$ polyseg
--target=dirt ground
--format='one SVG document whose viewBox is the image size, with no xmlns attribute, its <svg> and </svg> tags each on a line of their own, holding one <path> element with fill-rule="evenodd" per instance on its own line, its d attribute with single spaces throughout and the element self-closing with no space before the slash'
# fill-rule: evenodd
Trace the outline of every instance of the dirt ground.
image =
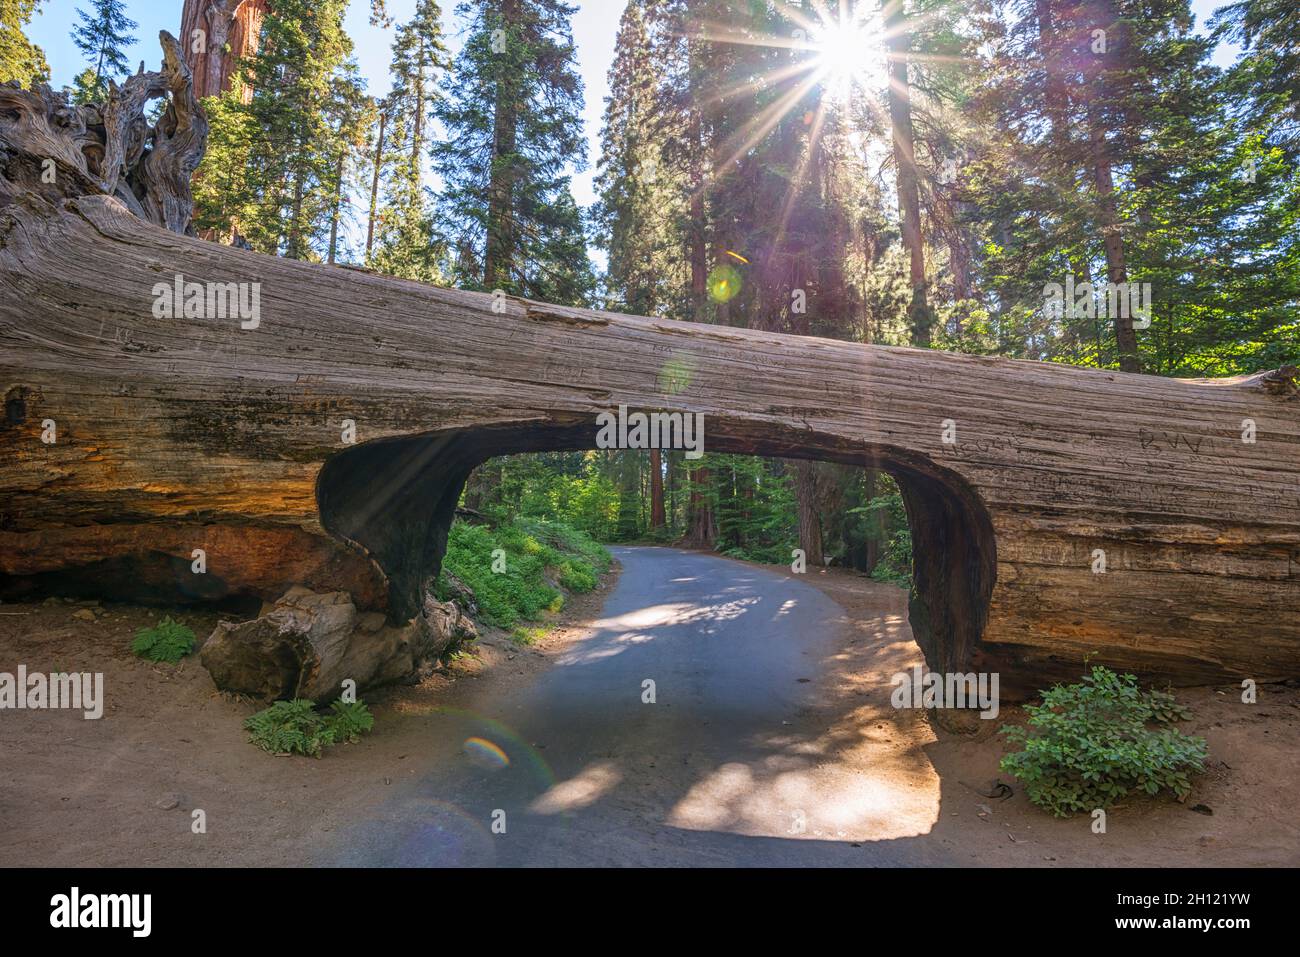
<svg viewBox="0 0 1300 957">
<path fill-rule="evenodd" d="M 0 670 L 104 672 L 107 703 L 103 720 L 85 721 L 79 711 L 0 711 L 0 866 L 289 865 L 309 863 L 310 850 L 376 802 L 398 780 L 423 773 L 421 737 L 430 715 L 456 707 L 485 681 L 502 693 L 525 686 L 584 634 L 581 624 L 596 616 L 614 571 L 598 592 L 571 600 L 556 630 L 531 647 L 517 646 L 499 634 L 484 635 L 475 652 L 416 686 L 401 686 L 365 695 L 376 717 L 375 731 L 358 744 L 335 747 L 319 760 L 268 756 L 249 744 L 240 723 L 260 705 L 218 693 L 195 657 L 177 666 L 149 664 L 130 655 L 129 642 L 137 631 L 169 611 L 128 605 L 0 604 Z M 1005 801 L 984 796 L 999 773 L 1000 739 L 987 733 L 972 737 L 936 730 L 924 712 L 892 709 L 888 676 L 923 662 L 906 625 L 904 592 L 840 569 L 802 576 L 844 608 L 841 647 L 818 686 L 814 712 L 825 709 L 827 731 L 815 744 L 831 774 L 853 784 L 854 792 L 883 794 L 898 811 L 890 827 L 972 865 L 1068 866 L 1293 865 L 1300 863 L 1300 803 L 1292 796 L 1300 774 L 1300 689 L 1282 686 L 1261 686 L 1257 705 L 1243 705 L 1236 687 L 1179 690 L 1195 717 L 1180 727 L 1208 739 L 1210 763 L 1187 802 L 1141 799 L 1111 810 L 1106 834 L 1093 834 L 1088 817 L 1058 821 L 1030 805 L 1019 788 Z M 208 611 L 171 610 L 203 639 L 221 617 Z M 1020 709 L 1006 708 L 992 725 L 1024 720 Z M 194 834 L 191 827 L 195 809 L 204 811 L 207 833 Z"/>
<path fill-rule="evenodd" d="M 846 610 L 843 625 L 848 635 L 830 694 L 859 695 L 864 703 L 830 730 L 871 767 L 891 753 L 898 762 L 923 755 L 938 783 L 939 801 L 927 836 L 976 866 L 1290 866 L 1300 865 L 1300 805 L 1294 794 L 1300 783 L 1300 687 L 1260 685 L 1256 705 L 1243 704 L 1238 686 L 1176 689 L 1176 697 L 1192 711 L 1192 719 L 1178 724 L 1179 730 L 1206 738 L 1209 763 L 1182 804 L 1168 797 L 1129 799 L 1109 810 L 1104 834 L 1093 834 L 1089 815 L 1059 820 L 1032 805 L 1014 780 L 997 769 L 1006 747 L 992 727 L 971 737 L 937 729 L 924 712 L 894 710 L 888 704 L 888 676 L 924 662 L 906 624 L 906 593 L 849 571 L 828 568 L 803 576 Z M 1023 724 L 1026 716 L 1019 707 L 1005 707 L 990 725 Z M 1015 794 L 1003 800 L 987 797 L 995 779 L 1012 785 Z M 917 785 L 932 786 L 926 773 Z"/>
</svg>

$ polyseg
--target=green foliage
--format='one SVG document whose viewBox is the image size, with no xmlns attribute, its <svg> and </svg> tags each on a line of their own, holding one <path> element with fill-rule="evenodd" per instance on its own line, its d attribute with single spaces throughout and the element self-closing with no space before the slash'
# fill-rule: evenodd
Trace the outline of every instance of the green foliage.
<svg viewBox="0 0 1300 957">
<path fill-rule="evenodd" d="M 597 577 L 591 566 L 584 563 L 565 562 L 561 565 L 560 584 L 567 590 L 577 593 L 584 593 L 593 590 L 597 584 Z"/>
<path fill-rule="evenodd" d="M 523 645 L 530 645 L 546 635 L 549 629 L 545 627 L 525 626 L 520 626 L 512 629 L 510 637 L 513 641 Z"/>
<path fill-rule="evenodd" d="M 34 79 L 49 80 L 49 67 L 41 48 L 30 42 L 23 31 L 30 22 L 43 0 L 0 0 L 0 84 L 16 80 L 26 88 Z"/>
<path fill-rule="evenodd" d="M 608 250 L 608 266 L 605 278 L 608 308 L 640 315 L 667 315 L 676 311 L 682 293 L 689 285 L 685 257 L 684 212 L 690 190 L 684 171 L 665 156 L 669 128 L 658 86 L 664 65 L 660 61 L 662 39 L 654 33 L 644 4 L 627 3 L 620 19 L 601 133 L 600 168 L 595 184 L 600 197 L 592 213 L 602 246 Z"/>
<path fill-rule="evenodd" d="M 249 733 L 249 741 L 270 754 L 296 754 L 319 757 L 326 748 L 338 743 L 353 743 L 373 728 L 374 719 L 364 702 L 345 703 L 340 699 L 333 702 L 327 715 L 318 712 L 313 701 L 306 699 L 296 699 L 289 701 L 279 701 L 246 719 L 243 726 Z"/>
<path fill-rule="evenodd" d="M 445 243 L 434 239 L 435 222 L 423 182 L 422 169 L 433 121 L 432 108 L 437 98 L 437 80 L 449 64 L 443 40 L 440 5 L 432 0 L 419 0 L 411 19 L 397 28 L 390 70 L 393 80 L 393 90 L 378 104 L 384 120 L 383 152 L 379 153 L 377 129 L 368 154 L 378 167 L 373 184 L 382 187 L 382 204 L 375 217 L 375 246 L 369 250 L 367 265 L 389 275 L 426 282 L 441 283 L 446 252 Z M 372 201 L 378 206 L 380 196 L 372 194 Z"/>
<path fill-rule="evenodd" d="M 73 42 L 89 62 L 88 81 L 77 85 L 77 98 L 79 102 L 106 99 L 108 80 L 119 78 L 132 72 L 124 50 L 137 40 L 128 33 L 139 24 L 125 15 L 125 3 L 120 0 L 93 0 L 90 12 L 78 9 L 79 24 L 72 30 Z"/>
<path fill-rule="evenodd" d="M 168 616 L 163 619 L 153 628 L 141 629 L 132 642 L 131 649 L 136 656 L 157 662 L 176 663 L 193 651 L 195 640 L 194 631 Z"/>
<path fill-rule="evenodd" d="M 1188 736 L 1171 727 L 1150 728 L 1152 724 L 1164 725 L 1189 715 L 1166 693 L 1140 690 L 1134 675 L 1119 675 L 1102 666 L 1093 666 L 1078 684 L 1056 686 L 1042 695 L 1042 704 L 1026 706 L 1030 727 L 1004 726 L 1000 731 L 1024 749 L 1005 755 L 999 767 L 1024 782 L 1030 801 L 1060 817 L 1110 806 L 1134 790 L 1154 795 L 1167 788 L 1181 799 L 1191 791 L 1190 775 L 1203 767 L 1207 749 L 1203 738 Z"/>
<path fill-rule="evenodd" d="M 911 580 L 912 566 L 912 540 L 910 530 L 906 526 L 896 531 L 889 539 L 878 562 L 871 572 L 871 577 L 875 580 L 894 584 L 905 585 Z"/>
<path fill-rule="evenodd" d="M 326 719 L 331 727 L 334 742 L 355 743 L 362 734 L 370 732 L 374 724 L 373 716 L 363 701 L 345 702 L 340 698 L 330 705 L 331 714 Z"/>
<path fill-rule="evenodd" d="M 585 166 L 586 145 L 581 122 L 583 86 L 577 70 L 570 18 L 574 8 L 560 0 L 516 0 L 508 5 L 489 0 L 463 0 L 457 7 L 466 35 L 445 82 L 435 112 L 447 135 L 431 145 L 433 160 L 444 187 L 439 199 L 439 229 L 455 251 L 455 281 L 461 287 L 496 289 L 562 304 L 583 305 L 593 296 L 594 276 L 587 254 L 582 213 L 571 195 L 569 170 Z"/>
<path fill-rule="evenodd" d="M 709 454 L 699 461 L 709 469 L 709 482 L 697 487 L 703 501 L 711 506 L 716 517 L 718 530 L 716 546 L 720 552 L 734 558 L 776 564 L 790 564 L 791 551 L 797 538 L 797 515 L 792 487 L 792 477 L 781 462 L 751 456 Z"/>
<path fill-rule="evenodd" d="M 224 238 L 236 231 L 257 251 L 299 259 L 319 259 L 340 216 L 347 160 L 363 141 L 370 115 L 352 55 L 352 44 L 341 24 L 347 0 L 277 0 L 263 21 L 258 52 L 243 62 L 230 90 L 206 100 L 212 131 L 196 180 L 196 229 L 212 229 Z M 244 92 L 250 84 L 254 92 L 244 103 Z"/>
<path fill-rule="evenodd" d="M 503 524 L 495 528 L 458 522 L 452 526 L 436 592 L 442 601 L 456 596 L 447 578 L 452 575 L 472 591 L 481 617 L 490 624 L 509 629 L 522 620 L 536 620 L 544 610 L 559 610 L 564 596 L 550 581 L 555 580 L 566 589 L 577 592 L 590 591 L 611 561 L 607 551 L 585 534 L 567 525 L 530 517 Z M 492 554 L 498 550 L 504 551 L 504 558 Z"/>
<path fill-rule="evenodd" d="M 875 477 L 871 486 L 872 490 L 881 492 L 868 498 L 865 504 L 849 508 L 845 518 L 857 520 L 845 523 L 845 543 L 850 548 L 859 543 L 874 543 L 877 549 L 877 561 L 868 571 L 875 580 L 906 586 L 911 579 L 912 563 L 912 541 L 902 494 L 894 480 L 888 474 Z"/>
<path fill-rule="evenodd" d="M 507 524 L 519 517 L 561 517 L 568 526 L 598 541 L 615 540 L 621 494 L 603 453 L 592 452 L 554 452 L 518 455 L 494 460 L 480 468 L 493 473 L 491 499 L 479 505 L 497 524 Z"/>
</svg>

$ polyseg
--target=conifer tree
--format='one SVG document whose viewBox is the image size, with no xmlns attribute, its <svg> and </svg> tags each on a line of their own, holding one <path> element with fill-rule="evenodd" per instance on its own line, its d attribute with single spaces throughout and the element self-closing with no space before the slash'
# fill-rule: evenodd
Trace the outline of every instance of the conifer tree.
<svg viewBox="0 0 1300 957">
<path fill-rule="evenodd" d="M 419 0 L 412 19 L 398 28 L 391 65 L 393 89 L 385 101 L 384 140 L 377 172 L 384 188 L 384 202 L 378 218 L 376 233 L 378 240 L 370 259 L 370 266 L 391 275 L 432 282 L 441 280 L 444 245 L 434 240 L 435 225 L 423 181 L 423 170 L 438 80 L 448 65 L 441 24 L 441 10 L 435 0 Z"/>
<path fill-rule="evenodd" d="M 457 283 L 466 287 L 494 289 L 570 303 L 581 302 L 592 293 L 593 279 L 586 255 L 583 218 L 570 193 L 569 169 L 585 166 L 586 150 L 581 127 L 582 85 L 576 70 L 570 20 L 574 8 L 561 0 L 463 0 L 456 10 L 468 27 L 466 40 L 444 84 L 445 94 L 434 110 L 447 135 L 433 146 L 434 163 L 445 185 L 438 216 L 442 235 L 457 248 Z"/>
<path fill-rule="evenodd" d="M 129 33 L 139 25 L 135 21 L 126 16 L 124 3 L 120 0 L 93 0 L 90 11 L 78 9 L 79 24 L 73 28 L 72 35 L 75 44 L 90 65 L 75 85 L 75 98 L 79 102 L 102 99 L 106 96 L 108 80 L 118 78 L 130 72 L 130 65 L 126 58 L 125 48 L 136 42 L 136 38 Z"/>
<path fill-rule="evenodd" d="M 611 307 L 641 315 L 669 313 L 686 278 L 678 223 L 684 211 L 685 182 L 679 171 L 671 168 L 664 155 L 666 122 L 660 107 L 662 80 L 646 8 L 653 14 L 656 3 L 631 0 L 623 12 L 616 41 L 615 58 L 609 73 L 610 88 L 603 119 L 597 188 L 601 197 L 595 216 L 608 257 L 606 284 Z"/>
<path fill-rule="evenodd" d="M 255 249 L 299 259 L 326 258 L 341 191 L 337 185 L 340 151 L 360 141 L 356 126 L 364 114 L 351 43 L 341 24 L 347 0 L 277 0 L 264 19 L 260 49 L 240 65 L 242 74 L 227 93 L 206 100 L 212 131 L 196 189 L 196 226 L 231 236 L 234 232 Z M 252 85 L 253 95 L 244 103 L 244 84 Z"/>
</svg>

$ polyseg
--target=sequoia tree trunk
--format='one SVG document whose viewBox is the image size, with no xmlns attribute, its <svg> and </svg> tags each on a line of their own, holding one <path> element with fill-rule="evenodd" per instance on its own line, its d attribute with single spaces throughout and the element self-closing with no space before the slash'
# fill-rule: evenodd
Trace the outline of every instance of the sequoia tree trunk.
<svg viewBox="0 0 1300 957">
<path fill-rule="evenodd" d="M 892 348 L 569 308 L 509 297 L 502 313 L 492 297 L 249 252 L 184 236 L 186 192 L 177 186 L 204 124 L 185 91 L 186 69 L 170 50 L 166 71 L 128 80 L 106 123 L 85 124 L 51 93 L 0 88 L 0 587 L 7 598 L 55 590 L 174 602 L 248 595 L 274 601 L 290 585 L 347 593 L 359 611 L 384 609 L 395 625 L 417 614 L 440 562 L 460 492 L 471 469 L 495 454 L 595 448 L 598 414 L 615 410 L 702 414 L 706 450 L 827 461 L 888 469 L 902 489 L 915 544 L 911 627 L 935 671 L 999 671 L 1006 695 L 1077 677 L 1085 659 L 1180 683 L 1300 677 L 1300 396 L 1294 367 L 1233 380 L 1192 381 L 907 348 Z M 135 94 L 171 88 L 171 105 L 152 130 L 143 130 Z M 60 171 L 53 184 L 41 177 L 47 157 Z M 660 371 L 668 361 L 685 373 L 666 382 Z"/>
</svg>

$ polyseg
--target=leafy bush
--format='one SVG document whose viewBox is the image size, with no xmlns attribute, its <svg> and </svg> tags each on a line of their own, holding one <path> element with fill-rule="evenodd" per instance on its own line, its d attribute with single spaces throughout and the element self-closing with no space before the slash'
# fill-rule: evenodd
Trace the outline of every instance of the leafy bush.
<svg viewBox="0 0 1300 957">
<path fill-rule="evenodd" d="M 136 656 L 155 662 L 176 663 L 193 651 L 195 640 L 194 632 L 186 626 L 173 620 L 168 616 L 161 620 L 156 627 L 140 630 L 132 642 L 131 649 Z"/>
<path fill-rule="evenodd" d="M 446 576 L 453 575 L 473 591 L 480 617 L 490 624 L 509 629 L 521 621 L 535 620 L 546 610 L 556 611 L 563 605 L 564 594 L 548 580 L 548 570 L 561 587 L 577 593 L 593 590 L 601 573 L 607 570 L 612 559 L 607 551 L 587 535 L 565 524 L 527 517 L 494 528 L 457 522 L 452 526 L 436 592 L 441 601 L 454 597 Z M 505 571 L 493 571 L 493 552 L 499 548 L 505 552 Z"/>
<path fill-rule="evenodd" d="M 910 530 L 904 527 L 893 534 L 887 543 L 883 554 L 871 574 L 873 580 L 906 586 L 911 579 L 912 569 L 912 540 Z"/>
<path fill-rule="evenodd" d="M 314 702 L 308 699 L 295 699 L 291 701 L 279 701 L 246 719 L 243 726 L 249 733 L 249 741 L 271 754 L 296 754 L 319 757 L 325 748 L 341 742 L 353 743 L 373 727 L 373 716 L 364 702 L 345 703 L 340 699 L 332 703 L 330 713 L 322 714 L 316 710 Z"/>
<path fill-rule="evenodd" d="M 591 566 L 584 563 L 566 561 L 560 565 L 560 577 L 559 581 L 562 587 L 572 592 L 579 593 L 584 593 L 594 590 L 597 584 L 597 578 L 594 570 Z"/>
<path fill-rule="evenodd" d="M 334 742 L 355 743 L 362 734 L 370 732 L 374 724 L 373 716 L 363 701 L 357 701 L 348 703 L 338 699 L 331 704 L 331 713 L 326 720 L 332 724 Z"/>
<path fill-rule="evenodd" d="M 1024 782 L 1030 801 L 1062 818 L 1076 812 L 1108 807 L 1137 788 L 1152 796 L 1167 788 L 1181 799 L 1191 791 L 1189 775 L 1201 769 L 1206 757 L 1205 739 L 1188 736 L 1171 727 L 1149 728 L 1189 716 L 1168 693 L 1141 690 L 1134 675 L 1118 675 L 1103 666 L 1094 666 L 1078 684 L 1056 686 L 1042 694 L 1042 704 L 1025 706 L 1031 728 L 1004 725 L 1001 731 L 1011 743 L 1022 745 L 1024 749 L 1004 756 L 999 767 Z"/>
<path fill-rule="evenodd" d="M 585 561 L 598 574 L 602 574 L 609 569 L 612 559 L 607 549 L 586 533 L 565 523 L 533 518 L 520 518 L 515 524 L 521 531 L 558 552 Z"/>
</svg>

